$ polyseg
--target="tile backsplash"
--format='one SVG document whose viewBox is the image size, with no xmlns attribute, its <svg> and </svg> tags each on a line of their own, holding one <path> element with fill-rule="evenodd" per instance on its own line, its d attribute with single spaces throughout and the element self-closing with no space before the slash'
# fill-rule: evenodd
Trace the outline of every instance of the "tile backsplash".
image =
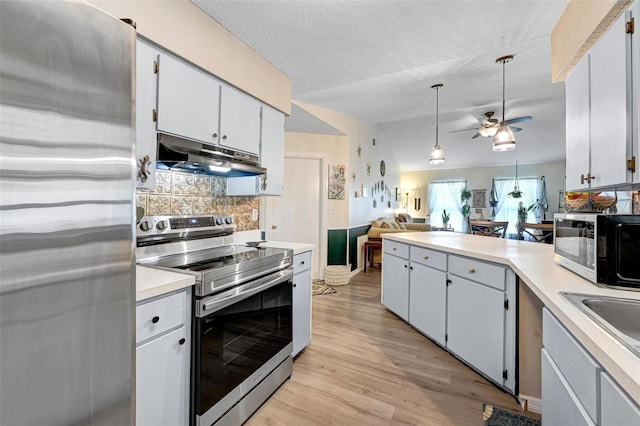
<svg viewBox="0 0 640 426">
<path fill-rule="evenodd" d="M 236 196 L 230 197 L 226 196 L 226 178 L 222 177 L 157 170 L 156 175 L 156 186 L 153 190 L 140 189 L 136 190 L 136 206 L 145 208 L 145 215 L 186 215 L 209 214 L 228 214 L 233 215 L 237 226 L 237 231 L 259 230 L 259 220 L 251 221 L 251 214 L 253 209 L 259 211 L 259 197 Z"/>
</svg>

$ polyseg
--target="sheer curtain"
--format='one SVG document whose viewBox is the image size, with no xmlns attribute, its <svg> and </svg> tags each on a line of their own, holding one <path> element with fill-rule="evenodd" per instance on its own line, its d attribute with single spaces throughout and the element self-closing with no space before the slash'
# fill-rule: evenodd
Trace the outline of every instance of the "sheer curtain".
<svg viewBox="0 0 640 426">
<path fill-rule="evenodd" d="M 496 179 L 495 181 L 498 198 L 498 205 L 496 209 L 495 221 L 509 221 L 507 233 L 510 238 L 514 238 L 517 233 L 517 228 L 518 216 L 517 214 L 519 202 L 522 202 L 525 208 L 539 201 L 542 189 L 541 179 L 537 178 L 518 178 L 520 190 L 522 191 L 522 198 L 514 198 L 506 194 L 513 191 L 515 183 L 515 179 Z M 541 209 L 539 208 L 534 211 L 528 212 L 527 222 L 532 223 L 539 223 L 540 219 Z"/>
<path fill-rule="evenodd" d="M 466 185 L 465 181 L 450 181 L 446 182 L 429 182 L 429 222 L 431 226 L 442 227 L 442 214 L 445 209 L 450 215 L 449 226 L 453 227 L 455 231 L 462 232 L 466 232 L 466 222 L 463 217 L 461 211 L 462 204 L 460 198 L 460 194 L 462 190 Z"/>
</svg>

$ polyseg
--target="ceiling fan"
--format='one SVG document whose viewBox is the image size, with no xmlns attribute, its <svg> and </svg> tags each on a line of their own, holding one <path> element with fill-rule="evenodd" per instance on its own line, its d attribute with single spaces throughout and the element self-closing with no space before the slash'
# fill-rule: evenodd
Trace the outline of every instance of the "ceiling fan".
<svg viewBox="0 0 640 426">
<path fill-rule="evenodd" d="M 489 111 L 485 112 L 485 118 L 479 118 L 477 119 L 481 127 L 476 127 L 452 131 L 450 133 L 473 130 L 477 131 L 472 137 L 472 139 L 476 138 L 480 136 L 487 137 L 494 137 L 500 128 L 506 126 L 513 132 L 518 132 L 522 130 L 521 128 L 510 125 L 530 120 L 532 120 L 532 116 L 522 116 L 507 120 L 504 119 L 505 111 L 505 64 L 513 59 L 513 55 L 508 55 L 496 59 L 496 63 L 502 63 L 503 67 L 503 90 L 502 107 L 503 115 L 502 122 L 492 116 L 496 113 L 493 111 Z"/>
</svg>

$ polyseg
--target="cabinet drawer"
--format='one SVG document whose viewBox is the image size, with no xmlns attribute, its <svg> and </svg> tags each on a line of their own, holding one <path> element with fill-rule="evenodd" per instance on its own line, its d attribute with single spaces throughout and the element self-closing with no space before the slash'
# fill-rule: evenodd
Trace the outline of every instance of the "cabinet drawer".
<svg viewBox="0 0 640 426">
<path fill-rule="evenodd" d="M 583 406 L 593 420 L 597 421 L 597 410 L 598 400 L 597 391 L 599 383 L 598 378 L 601 371 L 601 367 L 552 314 L 548 309 L 543 308 L 543 345 Z"/>
<path fill-rule="evenodd" d="M 383 239 L 383 251 L 405 259 L 409 259 L 409 246 L 406 244 L 387 240 Z"/>
<path fill-rule="evenodd" d="M 311 265 L 312 254 L 311 251 L 300 253 L 301 254 L 296 254 L 293 259 L 293 273 L 296 274 L 310 269 Z"/>
<path fill-rule="evenodd" d="M 503 291 L 505 290 L 505 268 L 503 267 L 487 263 L 458 256 L 449 255 L 449 272 L 464 278 L 479 282 Z"/>
<path fill-rule="evenodd" d="M 182 292 L 171 295 L 145 303 L 141 304 L 136 307 L 136 343 L 141 342 L 185 323 L 186 319 L 186 314 L 187 302 L 186 292 Z"/>
<path fill-rule="evenodd" d="M 607 373 L 603 372 L 601 374 L 601 426 L 630 425 L 640 425 L 640 408 L 619 386 Z"/>
<path fill-rule="evenodd" d="M 410 249 L 410 260 L 412 261 L 444 271 L 446 271 L 447 265 L 447 254 L 445 253 L 420 247 L 412 246 Z"/>
</svg>

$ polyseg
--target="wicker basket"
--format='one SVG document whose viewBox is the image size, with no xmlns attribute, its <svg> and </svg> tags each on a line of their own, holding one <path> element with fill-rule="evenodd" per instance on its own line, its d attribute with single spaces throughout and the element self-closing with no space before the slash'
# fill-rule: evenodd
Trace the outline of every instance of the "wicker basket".
<svg viewBox="0 0 640 426">
<path fill-rule="evenodd" d="M 601 212 L 614 205 L 617 201 L 617 197 L 594 195 L 589 193 L 589 196 L 585 198 L 574 198 L 572 199 L 565 195 L 565 202 L 566 210 L 570 212 Z"/>
<path fill-rule="evenodd" d="M 351 271 L 351 265 L 328 265 L 330 266 L 325 266 L 323 270 L 324 274 L 324 283 L 333 286 L 341 286 L 349 284 Z"/>
</svg>

